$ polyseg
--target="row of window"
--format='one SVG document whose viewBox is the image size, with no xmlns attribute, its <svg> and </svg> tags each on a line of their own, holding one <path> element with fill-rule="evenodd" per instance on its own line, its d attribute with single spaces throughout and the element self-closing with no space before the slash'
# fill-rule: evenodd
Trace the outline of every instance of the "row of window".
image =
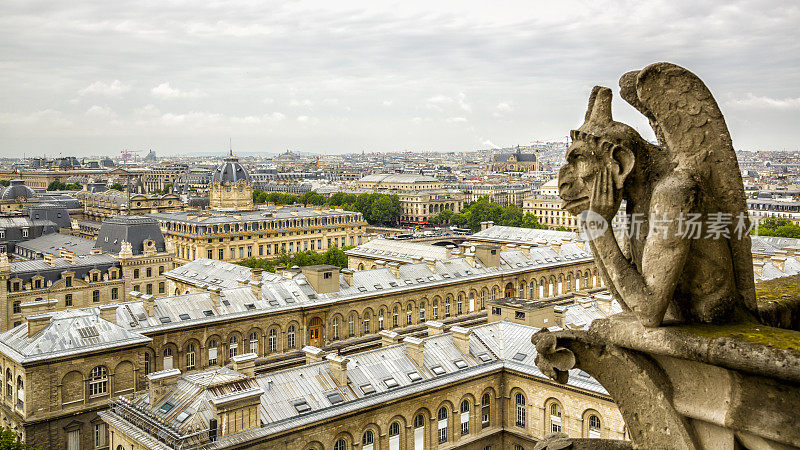
<svg viewBox="0 0 800 450">
<path fill-rule="evenodd" d="M 162 222 L 162 226 L 167 230 L 186 233 L 211 234 L 266 230 L 281 228 L 296 228 L 340 224 L 358 222 L 362 220 L 359 214 L 348 214 L 348 215 L 325 218 L 291 219 L 272 221 L 248 222 L 243 222 L 227 225 L 215 225 L 207 228 L 197 227 L 197 225 L 177 223 L 178 222 Z"/>
<path fill-rule="evenodd" d="M 45 280 L 43 277 L 37 277 L 31 280 L 32 289 L 40 289 L 46 287 Z M 20 291 L 24 284 L 18 280 L 12 280 L 10 283 L 9 290 L 13 292 Z M 112 267 L 109 271 L 109 280 L 114 280 L 118 278 L 122 278 L 122 271 Z M 100 275 L 100 271 L 95 270 L 90 273 L 90 278 L 92 282 L 96 282 L 101 281 Z M 73 286 L 73 276 L 67 276 L 64 278 L 65 282 L 65 287 L 69 288 Z M 145 268 L 145 277 L 150 279 L 153 275 L 153 271 L 151 267 Z M 133 279 L 140 279 L 140 269 L 137 268 L 133 270 Z M 165 268 L 163 265 L 158 267 L 158 275 L 160 276 L 165 272 Z"/>
</svg>

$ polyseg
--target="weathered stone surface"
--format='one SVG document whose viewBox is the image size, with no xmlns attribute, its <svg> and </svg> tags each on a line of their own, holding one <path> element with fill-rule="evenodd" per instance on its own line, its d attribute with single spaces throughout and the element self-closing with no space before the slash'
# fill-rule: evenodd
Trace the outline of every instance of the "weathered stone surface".
<svg viewBox="0 0 800 450">
<path fill-rule="evenodd" d="M 748 226 L 743 185 L 731 139 L 721 112 L 709 90 L 699 78 L 684 68 L 668 63 L 656 63 L 642 70 L 627 73 L 620 80 L 622 97 L 647 117 L 659 140 L 659 147 L 646 142 L 633 128 L 611 119 L 611 89 L 596 86 L 591 95 L 584 125 L 571 132 L 573 142 L 567 152 L 567 162 L 559 172 L 559 190 L 566 210 L 580 218 L 589 212 L 594 221 L 599 215 L 609 225 L 624 199 L 628 214 L 642 222 L 640 227 L 631 222 L 621 247 L 610 228 L 589 230 L 590 243 L 598 265 L 610 289 L 625 308 L 631 309 L 645 326 L 659 326 L 665 321 L 721 323 L 737 320 L 756 320 L 756 309 L 750 238 L 739 226 Z M 701 225 L 699 233 L 686 232 L 687 220 L 697 216 Z M 712 222 L 718 223 L 722 233 L 712 233 Z M 584 228 L 589 221 L 581 220 Z"/>
</svg>

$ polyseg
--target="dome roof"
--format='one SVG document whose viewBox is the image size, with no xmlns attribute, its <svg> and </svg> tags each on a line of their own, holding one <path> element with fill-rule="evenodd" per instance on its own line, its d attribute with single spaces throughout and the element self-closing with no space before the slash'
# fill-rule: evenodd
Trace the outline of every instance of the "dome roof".
<svg viewBox="0 0 800 450">
<path fill-rule="evenodd" d="M 243 166 L 239 163 L 237 158 L 232 155 L 225 158 L 223 164 L 217 167 L 212 174 L 212 183 L 218 181 L 222 184 L 234 184 L 240 180 L 244 180 L 249 183 L 251 180 L 249 174 Z"/>
<path fill-rule="evenodd" d="M 35 198 L 36 194 L 31 188 L 25 185 L 23 180 L 19 179 L 11 180 L 9 186 L 3 189 L 0 198 L 7 200 L 21 198 Z"/>
</svg>

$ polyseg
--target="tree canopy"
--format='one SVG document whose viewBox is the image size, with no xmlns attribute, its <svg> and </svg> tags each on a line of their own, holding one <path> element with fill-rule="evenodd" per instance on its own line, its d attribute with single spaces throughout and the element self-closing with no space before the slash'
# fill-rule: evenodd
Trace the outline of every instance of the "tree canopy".
<svg viewBox="0 0 800 450">
<path fill-rule="evenodd" d="M 762 236 L 767 236 L 793 238 L 800 238 L 800 225 L 793 224 L 789 219 L 769 218 L 759 224 L 757 230 L 754 226 L 752 233 Z"/>
<path fill-rule="evenodd" d="M 66 184 L 57 180 L 55 180 L 49 184 L 46 190 L 49 191 L 77 190 L 82 190 L 82 185 L 78 183 L 72 183 Z"/>
<path fill-rule="evenodd" d="M 278 205 L 291 205 L 295 204 L 314 205 L 323 205 L 340 208 L 350 211 L 360 212 L 368 223 L 375 225 L 381 225 L 396 224 L 399 220 L 401 213 L 399 198 L 396 194 L 370 193 L 364 193 L 359 195 L 341 192 L 334 193 L 327 200 L 320 194 L 314 191 L 306 192 L 299 196 L 276 192 L 265 192 L 259 189 L 253 189 L 253 200 L 256 204 L 269 202 Z"/>
<path fill-rule="evenodd" d="M 429 220 L 432 224 L 450 224 L 471 229 L 473 231 L 479 231 L 481 222 L 491 221 L 498 225 L 529 228 L 548 229 L 546 225 L 540 223 L 537 217 L 529 213 L 525 213 L 518 207 L 514 205 L 503 207 L 496 203 L 491 201 L 487 195 L 469 204 L 458 214 L 446 209 Z"/>
<path fill-rule="evenodd" d="M 345 247 L 341 249 L 337 247 L 332 247 L 322 254 L 315 251 L 306 251 L 298 252 L 293 255 L 284 252 L 274 259 L 256 258 L 250 257 L 237 262 L 239 265 L 252 268 L 259 268 L 273 273 L 278 265 L 288 267 L 297 266 L 301 267 L 306 266 L 322 264 L 327 264 L 337 266 L 342 268 L 346 268 L 348 263 L 348 259 L 344 251 L 353 247 Z"/>
</svg>

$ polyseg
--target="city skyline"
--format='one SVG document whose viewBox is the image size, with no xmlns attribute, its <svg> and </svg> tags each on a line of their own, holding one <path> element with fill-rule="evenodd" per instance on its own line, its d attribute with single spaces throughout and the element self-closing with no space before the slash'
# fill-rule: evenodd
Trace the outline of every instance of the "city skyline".
<svg viewBox="0 0 800 450">
<path fill-rule="evenodd" d="M 583 4 L 572 2 L 533 7 L 523 2 L 509 2 L 500 7 L 460 2 L 394 2 L 378 5 L 356 2 L 334 6 L 321 2 L 190 5 L 185 3 L 123 4 L 111 12 L 103 2 L 62 5 L 48 2 L 11 4 L 0 19 L 3 29 L 0 123 L 0 157 L 117 155 L 121 149 L 154 149 L 162 156 L 224 151 L 231 136 L 237 151 L 281 153 L 286 148 L 310 154 L 403 151 L 465 151 L 530 143 L 532 139 L 559 140 L 579 124 L 589 91 L 597 80 L 615 89 L 619 71 L 638 69 L 658 60 L 670 60 L 688 67 L 706 80 L 715 92 L 738 150 L 798 150 L 796 124 L 800 118 L 800 34 L 794 25 L 800 18 L 800 7 L 771 1 L 740 2 L 623 2 Z M 615 95 L 614 118 L 633 124 L 647 139 L 653 136 L 643 118 Z"/>
</svg>

